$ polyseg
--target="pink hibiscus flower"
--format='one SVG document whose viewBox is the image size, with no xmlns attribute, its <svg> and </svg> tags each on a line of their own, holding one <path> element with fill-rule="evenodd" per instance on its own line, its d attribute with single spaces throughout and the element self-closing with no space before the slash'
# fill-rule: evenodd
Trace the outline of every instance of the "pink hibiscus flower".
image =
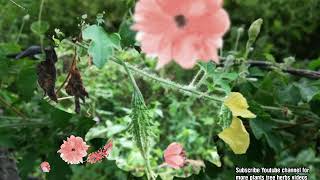
<svg viewBox="0 0 320 180">
<path fill-rule="evenodd" d="M 102 159 L 107 158 L 109 154 L 112 149 L 113 143 L 112 145 L 112 140 L 110 140 L 103 148 L 98 150 L 98 151 L 91 153 L 88 155 L 87 162 L 91 164 L 94 164 L 101 161 Z"/>
<path fill-rule="evenodd" d="M 40 166 L 41 170 L 44 172 L 50 172 L 50 168 L 51 170 L 50 165 L 48 162 L 45 161 L 41 163 Z"/>
<path fill-rule="evenodd" d="M 169 166 L 173 168 L 178 169 L 184 166 L 185 166 L 186 162 L 186 157 L 185 152 L 181 144 L 176 143 L 174 142 L 169 145 L 164 152 L 164 155 L 165 163 Z"/>
<path fill-rule="evenodd" d="M 87 154 L 87 151 L 89 146 L 87 145 L 86 144 L 81 137 L 76 137 L 72 135 L 60 146 L 60 150 L 57 152 L 62 154 L 59 156 L 66 162 L 69 164 L 78 164 L 83 162 L 83 156 L 84 158 Z"/>
<path fill-rule="evenodd" d="M 139 0 L 136 5 L 134 18 L 135 22 L 133 29 L 138 31 L 137 40 L 141 41 L 141 47 L 142 51 L 149 55 L 157 56 L 159 61 L 157 68 L 162 67 L 173 59 L 175 61 L 184 68 L 191 68 L 195 65 L 197 60 L 207 61 L 212 60 L 219 63 L 218 48 L 222 48 L 222 38 L 229 28 L 230 22 L 228 14 L 222 7 L 222 0 Z"/>
</svg>

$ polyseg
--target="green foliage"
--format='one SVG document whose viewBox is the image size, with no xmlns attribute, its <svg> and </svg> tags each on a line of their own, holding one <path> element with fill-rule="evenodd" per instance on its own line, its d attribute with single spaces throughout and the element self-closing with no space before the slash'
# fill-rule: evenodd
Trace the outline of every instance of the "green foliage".
<svg viewBox="0 0 320 180">
<path fill-rule="evenodd" d="M 35 21 L 37 22 L 33 22 L 31 25 L 31 28 L 32 32 L 33 32 L 38 35 L 42 35 L 46 33 L 49 29 L 49 24 L 47 22 L 41 21 Z"/>
<path fill-rule="evenodd" d="M 158 178 L 171 179 L 175 177 L 195 179 L 234 179 L 234 167 L 241 166 L 247 167 L 304 166 L 310 168 L 309 179 L 319 179 L 320 99 L 320 81 L 293 76 L 279 69 L 293 67 L 319 70 L 319 53 L 317 44 L 319 36 L 319 16 L 317 16 L 320 4 L 318 0 L 234 0 L 225 0 L 224 4 L 230 15 L 234 29 L 225 38 L 221 64 L 207 63 L 199 63 L 198 67 L 188 71 L 172 65 L 158 71 L 154 71 L 155 61 L 140 54 L 139 44 L 135 40 L 135 32 L 129 29 L 133 22 L 131 15 L 135 1 L 130 0 L 92 1 L 45 1 L 41 24 L 37 21 L 38 17 L 39 1 L 22 0 L 17 2 L 28 10 L 29 16 L 25 11 L 8 1 L 0 0 L 2 7 L 0 11 L 0 41 L 0 146 L 12 149 L 22 177 L 44 177 L 38 167 L 41 161 L 46 160 L 50 162 L 53 171 L 46 175 L 46 179 L 126 179 L 145 179 L 145 169 L 158 175 Z M 67 96 L 63 88 L 57 95 L 61 98 L 59 105 L 46 99 L 37 86 L 36 67 L 39 61 L 26 58 L 22 60 L 15 60 L 5 57 L 33 44 L 39 44 L 39 35 L 50 37 L 57 31 L 55 38 L 59 60 L 57 64 L 57 86 L 61 85 L 66 78 L 75 47 L 79 60 L 77 64 L 82 76 L 83 83 L 90 96 L 79 115 L 73 114 L 73 98 Z M 258 117 L 243 122 L 250 135 L 250 147 L 245 155 L 235 155 L 216 135 L 230 126 L 232 118 L 231 111 L 219 102 L 204 97 L 215 97 L 221 99 L 231 92 L 241 92 L 247 99 L 251 109 Z M 71 166 L 62 161 L 57 152 L 63 140 L 72 134 L 83 137 L 90 145 L 90 152 L 98 149 L 110 139 L 114 140 L 114 147 L 108 159 L 98 164 L 81 166 Z M 180 142 L 184 147 L 188 158 L 196 161 L 179 170 L 163 167 L 163 151 L 172 142 Z M 266 70 L 248 66 L 245 62 L 246 43 L 249 38 L 250 58 L 264 59 L 274 62 L 280 62 L 274 69 Z M 117 59 L 129 65 L 129 71 L 133 74 L 140 93 L 135 89 L 132 97 L 132 81 Z M 248 37 L 244 30 L 248 30 L 254 19 L 263 18 L 263 25 L 260 30 L 260 20 L 250 28 Z M 81 31 L 84 40 L 71 41 L 72 37 L 78 36 Z M 99 25 L 87 25 L 83 20 Z M 90 55 L 96 67 L 90 65 Z M 46 44 L 51 44 L 51 39 L 46 39 Z M 283 58 L 287 56 L 296 56 L 296 58 Z M 309 61 L 300 61 L 308 58 L 314 59 Z"/>
<path fill-rule="evenodd" d="M 106 34 L 102 27 L 101 27 L 97 25 L 92 25 L 88 27 L 87 27 L 82 31 L 82 35 L 84 40 L 92 40 L 88 49 L 89 56 L 90 55 L 93 59 L 93 63 L 99 68 L 103 67 L 103 66 L 109 58 L 113 55 L 114 49 L 114 48 L 119 47 L 120 38 L 116 35 L 108 36 L 110 35 Z"/>
<path fill-rule="evenodd" d="M 136 32 L 130 29 L 133 23 L 133 21 L 131 20 L 126 20 L 124 21 L 123 21 L 119 28 L 119 33 L 122 38 L 121 37 L 121 42 L 124 47 L 130 47 L 134 46 L 136 42 L 135 40 Z"/>
<path fill-rule="evenodd" d="M 279 61 L 284 57 L 295 55 L 299 59 L 317 59 L 319 56 L 319 46 L 317 46 L 315 42 L 320 39 L 318 32 L 320 27 L 319 24 L 320 17 L 317 10 L 320 6 L 320 2 L 317 0 L 242 0 L 225 0 L 224 5 L 229 12 L 231 12 L 231 18 L 233 26 L 250 28 L 249 27 L 251 23 L 258 18 L 262 18 L 264 22 L 262 31 L 260 37 L 256 43 L 255 50 L 252 54 L 254 58 L 266 58 L 266 56 L 271 55 Z M 234 46 L 234 42 L 236 38 L 236 34 L 237 28 L 233 28 L 235 29 L 229 34 L 233 37 L 226 44 L 226 49 L 230 49 Z M 245 47 L 245 42 L 240 42 L 242 47 Z M 309 51 L 307 47 L 313 49 L 313 51 Z M 247 37 L 240 38 L 244 41 Z"/>
</svg>

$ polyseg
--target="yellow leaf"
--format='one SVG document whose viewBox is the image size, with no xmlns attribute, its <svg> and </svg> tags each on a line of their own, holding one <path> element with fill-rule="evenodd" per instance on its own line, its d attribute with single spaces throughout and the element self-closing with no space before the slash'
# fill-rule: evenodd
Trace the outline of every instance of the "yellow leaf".
<svg viewBox="0 0 320 180">
<path fill-rule="evenodd" d="M 249 108 L 247 101 L 243 96 L 241 93 L 235 92 L 233 92 L 225 99 L 224 104 L 225 105 L 230 109 L 234 117 L 235 116 L 240 116 L 244 118 L 254 118 L 257 116 L 247 109 Z"/>
<path fill-rule="evenodd" d="M 230 147 L 235 154 L 242 154 L 246 153 L 250 143 L 250 139 L 249 135 L 244 126 L 242 122 L 239 118 L 235 117 L 234 116 L 230 127 L 223 130 L 222 132 L 218 134 L 219 138 L 221 139 L 230 146 Z"/>
</svg>

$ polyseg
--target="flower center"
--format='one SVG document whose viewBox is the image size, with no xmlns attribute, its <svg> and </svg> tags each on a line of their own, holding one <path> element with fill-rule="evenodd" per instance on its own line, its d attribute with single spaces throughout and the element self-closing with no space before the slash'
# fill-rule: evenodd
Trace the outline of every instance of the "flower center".
<svg viewBox="0 0 320 180">
<path fill-rule="evenodd" d="M 177 15 L 174 17 L 174 19 L 176 24 L 178 28 L 182 28 L 187 24 L 187 20 L 185 16 L 181 14 Z"/>
<path fill-rule="evenodd" d="M 71 151 L 75 151 L 75 148 L 72 148 Z"/>
</svg>

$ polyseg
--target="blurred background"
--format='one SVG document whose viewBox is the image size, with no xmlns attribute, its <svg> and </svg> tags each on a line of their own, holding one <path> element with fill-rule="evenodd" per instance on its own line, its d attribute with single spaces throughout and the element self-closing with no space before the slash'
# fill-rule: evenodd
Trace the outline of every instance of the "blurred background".
<svg viewBox="0 0 320 180">
<path fill-rule="evenodd" d="M 263 29 L 255 54 L 261 58 L 270 54 L 276 57 L 281 58 L 288 56 L 294 56 L 301 60 L 308 59 L 315 59 L 319 57 L 320 25 L 319 0 L 224 0 L 224 6 L 230 14 L 233 30 L 225 37 L 228 39 L 231 33 L 240 27 L 246 28 L 255 20 L 262 17 L 264 21 Z M 117 31 L 125 15 L 134 4 L 134 0 L 107 0 L 78 1 L 46 0 L 43 12 L 43 20 L 49 22 L 51 28 L 47 35 L 53 34 L 55 28 L 61 29 L 67 36 L 76 36 L 80 31 L 78 27 L 82 15 L 87 14 L 89 19 L 94 20 L 97 14 L 105 12 L 106 29 L 110 31 Z M 39 11 L 40 4 L 40 0 L 18 0 L 14 1 L 26 9 L 20 8 L 9 0 L 1 0 L 0 23 L 0 31 L 6 33 L 1 33 L 0 38 L 1 41 L 15 41 L 23 23 L 25 25 L 21 32 L 21 36 L 18 41 L 24 45 L 35 44 L 37 39 L 33 38 L 30 28 L 31 23 L 37 20 Z M 230 38 L 225 45 L 227 50 L 235 40 Z M 29 14 L 29 18 L 25 17 Z"/>
</svg>

